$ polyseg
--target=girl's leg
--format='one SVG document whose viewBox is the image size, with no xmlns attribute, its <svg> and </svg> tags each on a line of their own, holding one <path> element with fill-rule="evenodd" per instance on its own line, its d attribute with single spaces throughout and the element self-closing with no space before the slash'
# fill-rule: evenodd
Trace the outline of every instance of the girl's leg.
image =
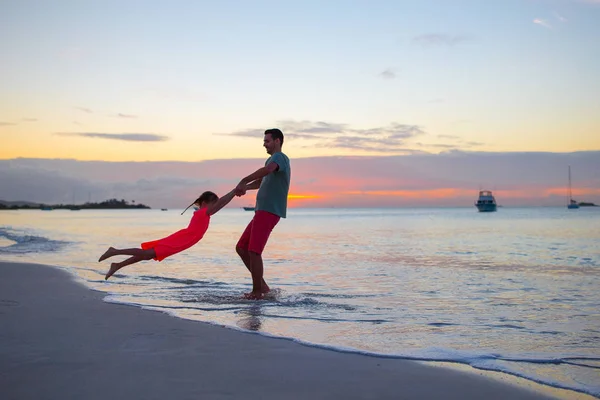
<svg viewBox="0 0 600 400">
<path fill-rule="evenodd" d="M 112 276 L 115 272 L 126 266 L 142 261 L 151 259 L 155 257 L 155 253 L 154 249 L 149 249 L 147 250 L 141 250 L 145 252 L 145 254 L 141 256 L 133 256 L 121 262 L 117 263 L 112 263 L 109 270 L 105 276 L 105 280 Z"/>
<path fill-rule="evenodd" d="M 119 255 L 126 255 L 143 257 L 147 257 L 150 253 L 154 254 L 154 249 L 149 249 L 145 250 L 140 248 L 116 249 L 112 247 L 108 247 L 110 248 L 100 257 L 98 261 L 100 262 L 108 258 Z M 150 259 L 154 257 L 153 255 L 149 258 L 142 258 L 145 259 Z"/>
</svg>

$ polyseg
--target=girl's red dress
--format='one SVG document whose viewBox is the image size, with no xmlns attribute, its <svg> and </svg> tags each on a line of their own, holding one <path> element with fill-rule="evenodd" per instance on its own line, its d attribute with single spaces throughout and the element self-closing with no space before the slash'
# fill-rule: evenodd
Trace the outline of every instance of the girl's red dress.
<svg viewBox="0 0 600 400">
<path fill-rule="evenodd" d="M 203 208 L 194 212 L 194 214 L 187 228 L 182 229 L 164 238 L 153 241 L 145 242 L 141 244 L 142 249 L 154 249 L 156 254 L 155 260 L 160 261 L 172 255 L 188 249 L 200 241 L 209 227 L 210 217 L 207 212 L 207 208 Z"/>
</svg>

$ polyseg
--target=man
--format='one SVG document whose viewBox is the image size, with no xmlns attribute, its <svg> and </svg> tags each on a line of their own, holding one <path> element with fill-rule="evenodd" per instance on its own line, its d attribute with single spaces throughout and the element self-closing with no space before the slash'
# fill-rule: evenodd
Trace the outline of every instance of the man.
<svg viewBox="0 0 600 400">
<path fill-rule="evenodd" d="M 253 287 L 252 291 L 244 296 L 250 299 L 262 299 L 270 289 L 263 278 L 263 266 L 262 253 L 272 230 L 281 218 L 286 218 L 287 203 L 291 174 L 291 169 L 289 159 L 281 150 L 284 140 L 284 136 L 280 129 L 269 129 L 264 132 L 264 146 L 269 156 L 264 166 L 241 180 L 236 188 L 236 195 L 243 195 L 248 190 L 257 190 L 255 214 L 240 238 L 236 246 L 237 252 L 252 275 Z"/>
</svg>

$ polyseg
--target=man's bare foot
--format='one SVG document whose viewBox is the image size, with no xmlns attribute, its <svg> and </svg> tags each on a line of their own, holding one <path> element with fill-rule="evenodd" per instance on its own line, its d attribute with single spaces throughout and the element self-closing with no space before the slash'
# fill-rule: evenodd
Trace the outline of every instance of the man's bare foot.
<svg viewBox="0 0 600 400">
<path fill-rule="evenodd" d="M 270 292 L 270 289 L 268 285 L 264 284 L 262 284 L 261 292 L 264 294 L 266 294 Z"/>
<path fill-rule="evenodd" d="M 244 297 L 249 300 L 260 300 L 264 299 L 264 293 L 258 292 L 250 292 L 244 294 Z"/>
<path fill-rule="evenodd" d="M 106 259 L 115 255 L 116 251 L 113 247 L 109 247 L 107 251 L 99 258 L 98 262 L 100 262 Z"/>
<path fill-rule="evenodd" d="M 106 275 L 105 276 L 105 280 L 107 280 L 109 278 L 122 267 L 119 266 L 119 263 L 112 263 L 110 268 Z"/>
</svg>

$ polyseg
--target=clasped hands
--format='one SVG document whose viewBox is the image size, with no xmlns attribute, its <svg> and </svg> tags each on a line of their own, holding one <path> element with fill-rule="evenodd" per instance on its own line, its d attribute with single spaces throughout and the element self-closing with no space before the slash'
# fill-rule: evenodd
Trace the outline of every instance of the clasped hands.
<svg viewBox="0 0 600 400">
<path fill-rule="evenodd" d="M 242 183 L 241 183 L 239 184 L 238 184 L 234 190 L 235 190 L 235 196 L 240 197 L 246 194 L 247 188 L 246 190 L 246 185 Z"/>
</svg>

